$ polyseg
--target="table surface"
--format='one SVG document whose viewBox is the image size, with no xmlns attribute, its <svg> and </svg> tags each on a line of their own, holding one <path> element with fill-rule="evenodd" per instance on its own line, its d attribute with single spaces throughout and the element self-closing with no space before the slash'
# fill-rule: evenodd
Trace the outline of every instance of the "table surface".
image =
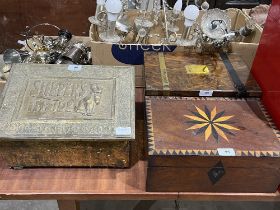
<svg viewBox="0 0 280 210">
<path fill-rule="evenodd" d="M 0 163 L 0 195 L 1 199 L 43 199 L 76 200 L 98 199 L 145 200 L 159 200 L 163 199 L 170 200 L 180 199 L 193 200 L 219 200 L 270 201 L 280 201 L 279 193 L 273 193 L 269 194 L 261 193 L 251 193 L 247 194 L 241 193 L 189 193 L 149 193 L 145 191 L 146 177 L 146 161 L 138 161 L 131 169 L 89 169 L 81 168 L 71 169 L 67 168 L 51 169 L 29 169 L 17 170 L 9 169 L 2 160 Z"/>
<path fill-rule="evenodd" d="M 140 144 L 142 148 L 139 148 L 138 155 L 139 161 L 134 164 L 130 169 L 106 169 L 74 168 L 41 168 L 14 170 L 7 167 L 4 161 L 0 158 L 0 199 L 45 199 L 68 200 L 108 199 L 135 200 L 173 200 L 177 199 L 192 200 L 223 200 L 256 201 L 280 201 L 280 197 L 279 193 L 202 193 L 198 192 L 194 193 L 168 193 L 170 192 L 154 193 L 146 192 L 147 162 L 143 150 L 143 145 Z M 136 118 L 139 124 L 139 120 L 143 121 L 142 115 L 144 116 L 143 110 L 137 106 L 143 102 L 143 88 L 136 88 Z M 144 136 L 143 132 L 144 128 L 140 125 L 140 135 Z M 0 95 L 3 87 L 3 82 L 0 86 Z"/>
</svg>

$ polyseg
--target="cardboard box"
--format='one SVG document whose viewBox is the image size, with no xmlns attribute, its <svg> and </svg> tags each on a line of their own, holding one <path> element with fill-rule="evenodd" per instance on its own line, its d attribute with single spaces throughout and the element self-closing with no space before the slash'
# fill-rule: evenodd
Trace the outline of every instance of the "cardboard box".
<svg viewBox="0 0 280 210">
<path fill-rule="evenodd" d="M 239 54 L 250 70 L 252 67 L 252 66 L 259 44 L 253 43 L 244 43 L 240 42 L 238 43 L 231 43 L 230 46 L 230 51 L 235 53 Z"/>
<path fill-rule="evenodd" d="M 250 11 L 253 9 L 242 9 L 242 11 L 245 15 L 246 16 L 250 18 L 251 18 L 250 15 Z M 258 27 L 256 28 L 260 28 L 259 29 L 262 33 L 263 29 L 263 28 L 260 24 L 256 23 L 254 24 Z M 262 15 L 264 14 L 259 14 Z"/>
<path fill-rule="evenodd" d="M 245 22 L 251 18 L 241 10 L 233 8 L 231 8 L 226 10 L 230 17 L 231 17 L 232 23 L 232 30 L 237 30 L 244 26 L 247 23 Z M 262 33 L 262 28 L 256 24 L 255 25 L 256 29 L 255 30 L 252 34 L 242 40 L 242 42 L 247 43 L 259 43 Z"/>
<path fill-rule="evenodd" d="M 144 51 L 167 52 L 182 51 L 186 48 L 180 46 L 172 45 L 163 45 L 156 43 L 154 39 L 149 40 L 149 44 L 142 45 L 133 43 L 119 44 L 105 43 L 101 41 L 98 36 L 97 27 L 93 25 L 91 25 L 89 33 L 91 41 L 91 45 L 93 60 L 93 64 L 100 65 L 135 65 L 137 69 L 142 68 L 144 61 Z M 232 20 L 232 30 L 237 30 L 245 25 L 246 21 L 249 17 L 240 10 L 231 8 L 226 10 Z M 256 27 L 256 31 L 249 36 L 242 40 L 245 43 L 259 43 L 262 32 L 259 27 Z M 137 14 L 135 10 L 131 10 L 128 15 L 132 17 L 131 24 L 133 24 L 133 18 Z M 177 22 L 180 29 L 178 34 L 182 33 L 183 26 L 183 19 Z M 160 34 L 160 28 L 162 33 L 164 38 L 164 31 L 161 26 L 157 26 L 154 30 Z M 201 10 L 198 20 L 199 22 L 204 12 Z"/>
</svg>

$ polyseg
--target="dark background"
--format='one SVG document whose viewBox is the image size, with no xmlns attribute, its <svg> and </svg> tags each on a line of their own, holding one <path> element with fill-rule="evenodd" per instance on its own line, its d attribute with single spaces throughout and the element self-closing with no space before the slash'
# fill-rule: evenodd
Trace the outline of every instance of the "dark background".
<svg viewBox="0 0 280 210">
<path fill-rule="evenodd" d="M 90 23 L 89 25 L 88 17 L 93 15 L 95 11 L 95 0 L 0 0 L 0 53 L 7 48 L 13 48 L 18 47 L 17 40 L 24 38 L 19 34 L 24 31 L 26 26 L 32 26 L 36 24 L 46 22 L 57 25 L 61 28 L 66 28 L 76 35 L 82 35 L 87 36 L 88 34 Z M 55 35 L 54 33 L 49 35 Z"/>
<path fill-rule="evenodd" d="M 233 8 L 251 8 L 259 5 L 260 4 L 270 4 L 272 0 L 207 0 L 210 6 L 210 8 L 218 8 L 222 9 Z M 175 0 L 167 0 L 170 5 L 175 5 L 173 4 L 177 1 Z M 194 0 L 189 0 L 189 3 L 192 4 L 194 3 Z M 186 0 L 183 0 L 183 2 L 185 1 L 186 3 Z"/>
<path fill-rule="evenodd" d="M 62 28 L 66 28 L 76 35 L 88 36 L 89 26 L 88 17 L 94 15 L 96 0 L 0 0 L 0 53 L 9 48 L 15 48 L 19 47 L 17 44 L 17 40 L 24 38 L 20 35 L 25 29 L 26 26 L 31 26 L 40 23 L 48 22 L 49 23 L 54 24 Z M 253 7 L 261 3 L 269 3 L 271 0 L 219 0 L 208 0 L 211 7 L 218 7 L 224 9 L 228 7 Z M 171 5 L 176 0 L 168 0 Z M 56 34 L 47 34 L 51 36 Z"/>
</svg>

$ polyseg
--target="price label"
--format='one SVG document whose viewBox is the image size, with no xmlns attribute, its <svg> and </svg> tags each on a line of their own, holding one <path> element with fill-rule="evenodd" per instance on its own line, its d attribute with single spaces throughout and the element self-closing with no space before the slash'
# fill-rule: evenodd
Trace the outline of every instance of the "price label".
<svg viewBox="0 0 280 210">
<path fill-rule="evenodd" d="M 131 127 L 117 127 L 115 131 L 117 137 L 118 136 L 131 136 L 132 131 Z"/>
<path fill-rule="evenodd" d="M 82 65 L 69 65 L 68 68 L 68 70 L 74 72 L 81 71 L 82 67 Z"/>
<path fill-rule="evenodd" d="M 215 91 L 212 90 L 200 90 L 199 95 L 199 96 L 204 97 L 212 97 L 213 96 L 213 92 Z"/>
<path fill-rule="evenodd" d="M 205 65 L 186 65 L 185 67 L 187 74 L 194 74 L 207 75 L 209 74 L 209 70 L 207 66 Z"/>
<path fill-rule="evenodd" d="M 236 156 L 235 150 L 232 148 L 219 148 L 217 149 L 219 156 Z"/>
</svg>

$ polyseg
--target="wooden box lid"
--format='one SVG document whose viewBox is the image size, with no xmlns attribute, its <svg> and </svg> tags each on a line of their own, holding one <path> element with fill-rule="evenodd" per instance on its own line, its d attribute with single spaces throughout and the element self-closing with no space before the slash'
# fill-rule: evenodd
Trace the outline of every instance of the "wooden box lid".
<svg viewBox="0 0 280 210">
<path fill-rule="evenodd" d="M 196 53 L 186 52 L 163 53 L 145 52 L 145 66 L 146 88 L 146 95 L 153 96 L 208 96 L 210 90 L 210 96 L 234 97 L 232 96 L 251 97 L 261 97 L 261 90 L 251 74 L 250 70 L 238 54 L 224 54 L 204 55 Z M 203 69 L 203 71 L 195 71 L 199 67 Z M 204 70 L 203 66 L 206 67 Z"/>
<path fill-rule="evenodd" d="M 13 66 L 10 76 L 3 93 L 0 104 L 0 139 L 11 140 L 15 140 L 54 139 L 59 140 L 63 139 L 68 140 L 129 140 L 135 138 L 135 86 L 134 67 L 128 67 L 90 66 L 60 65 L 20 64 Z"/>
<path fill-rule="evenodd" d="M 226 156 L 225 152 L 225 148 L 229 148 L 235 153 L 228 154 L 229 156 L 268 157 L 280 157 L 280 142 L 278 138 L 280 134 L 269 118 L 262 105 L 258 99 L 249 99 L 245 100 L 241 99 L 219 98 L 199 98 L 157 97 L 146 97 L 147 124 L 148 130 L 149 152 L 149 156 Z"/>
</svg>

